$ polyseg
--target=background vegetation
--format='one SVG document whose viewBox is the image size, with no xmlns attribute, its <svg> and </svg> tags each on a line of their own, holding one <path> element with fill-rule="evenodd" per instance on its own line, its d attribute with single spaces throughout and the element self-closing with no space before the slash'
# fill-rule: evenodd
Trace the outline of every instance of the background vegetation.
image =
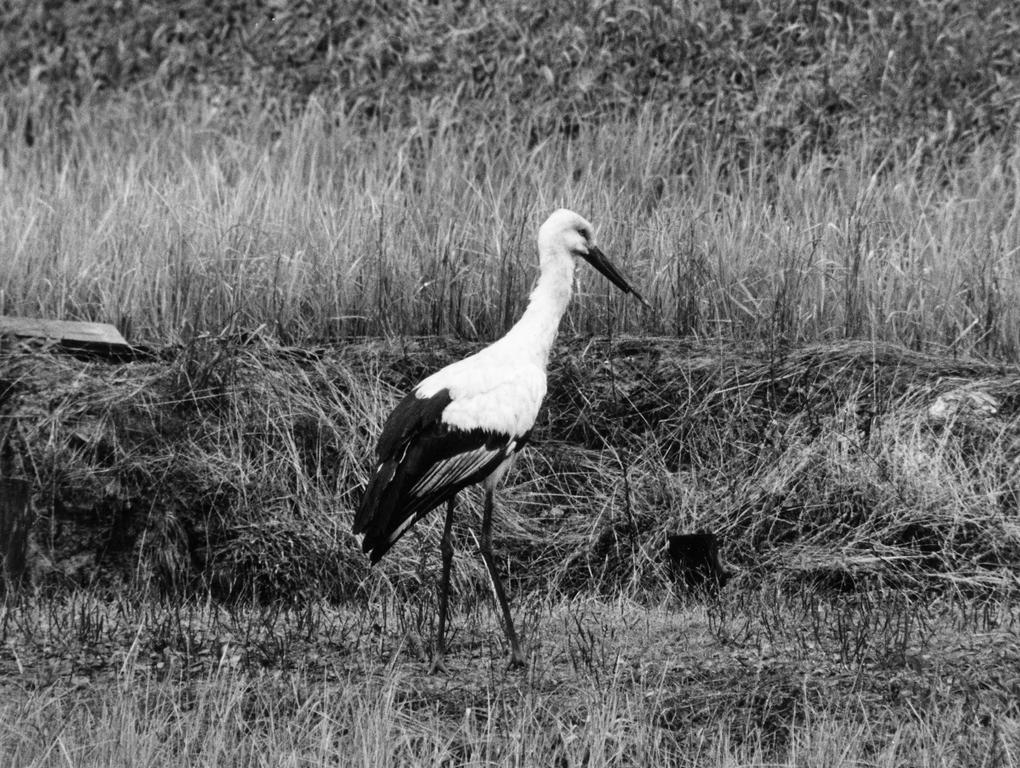
<svg viewBox="0 0 1020 768">
<path fill-rule="evenodd" d="M 1020 741 L 1016 591 L 1020 544 L 1020 143 L 1020 10 L 1007 3 L 900 2 L 482 3 L 24 2 L 0 7 L 0 313 L 112 321 L 147 354 L 117 363 L 63 356 L 50 346 L 0 340 L 0 469 L 33 483 L 32 591 L 7 594 L 0 615 L 0 755 L 13 764 L 367 764 L 1016 765 Z M 503 333 L 523 308 L 535 272 L 534 231 L 549 210 L 564 204 L 592 218 L 603 246 L 654 305 L 648 313 L 586 272 L 565 322 L 535 443 L 508 479 L 495 536 L 532 657 L 526 674 L 506 675 L 480 562 L 471 556 L 477 500 L 468 492 L 456 528 L 454 675 L 441 681 L 423 677 L 434 613 L 435 521 L 426 521 L 377 568 L 369 570 L 348 531 L 376 433 L 397 397 L 426 373 Z M 667 533 L 715 530 L 738 576 L 721 597 L 678 592 L 661 557 Z"/>
<path fill-rule="evenodd" d="M 108 93 L 137 87 L 222 96 L 241 112 L 303 102 L 312 93 L 330 99 L 338 110 L 383 128 L 416 125 L 423 115 L 474 131 L 481 125 L 523 120 L 536 144 L 555 131 L 570 133 L 585 123 L 649 110 L 671 113 L 703 150 L 705 140 L 726 138 L 772 150 L 841 148 L 847 139 L 863 135 L 896 143 L 920 141 L 939 154 L 951 143 L 957 151 L 984 139 L 1010 140 L 1020 104 L 1020 12 L 1010 4 L 984 0 L 964 5 L 946 0 L 850 3 L 824 0 L 648 3 L 590 0 L 538 3 L 522 0 L 494 5 L 483 2 L 256 2 L 249 0 L 162 3 L 145 0 L 36 3 L 16 0 L 4 10 L 1 66 L 12 85 L 42 88 L 37 97 L 72 105 Z"/>
<path fill-rule="evenodd" d="M 863 336 L 1015 359 L 1018 352 L 1016 142 L 1020 64 L 1020 13 L 1008 4 L 695 3 L 683 5 L 564 2 L 548 4 L 236 4 L 14 4 L 3 24 L 5 146 L 0 211 L 4 218 L 0 305 L 4 312 L 112 320 L 136 340 L 161 341 L 265 323 L 279 339 L 304 341 L 367 333 L 450 333 L 484 340 L 504 330 L 521 308 L 532 273 L 534 229 L 551 207 L 567 204 L 594 219 L 604 244 L 651 296 L 657 313 L 643 317 L 628 306 L 618 326 L 632 330 L 756 339 L 775 334 L 793 340 Z M 588 300 L 573 311 L 567 330 L 605 332 L 603 303 Z"/>
</svg>

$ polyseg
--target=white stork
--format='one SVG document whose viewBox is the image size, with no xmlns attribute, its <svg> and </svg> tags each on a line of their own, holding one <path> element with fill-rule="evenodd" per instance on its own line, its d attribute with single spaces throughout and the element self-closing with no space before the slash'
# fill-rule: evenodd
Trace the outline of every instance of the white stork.
<svg viewBox="0 0 1020 768">
<path fill-rule="evenodd" d="M 442 574 L 439 592 L 439 619 L 432 671 L 445 669 L 444 661 L 449 581 L 452 559 L 451 525 L 456 494 L 472 484 L 483 483 L 485 493 L 480 551 L 501 609 L 510 650 L 511 666 L 525 663 L 490 546 L 494 489 L 529 438 L 547 389 L 546 368 L 558 326 L 571 297 L 577 256 L 585 259 L 616 286 L 645 303 L 595 244 L 591 223 L 574 212 L 562 209 L 555 211 L 538 230 L 540 277 L 522 317 L 502 338 L 477 353 L 445 367 L 423 380 L 397 405 L 384 424 L 376 451 L 377 465 L 357 511 L 353 527 L 354 535 L 363 535 L 362 548 L 375 564 L 415 522 L 445 501 L 447 508 L 441 546 Z"/>
</svg>

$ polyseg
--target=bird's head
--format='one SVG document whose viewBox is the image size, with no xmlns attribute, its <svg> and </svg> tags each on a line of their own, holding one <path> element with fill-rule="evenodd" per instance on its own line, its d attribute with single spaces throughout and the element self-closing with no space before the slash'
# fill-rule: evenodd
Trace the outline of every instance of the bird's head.
<svg viewBox="0 0 1020 768">
<path fill-rule="evenodd" d="M 596 245 L 592 224 L 578 214 L 567 209 L 558 209 L 548 217 L 539 230 L 538 239 L 541 267 L 544 270 L 563 260 L 581 257 L 623 292 L 632 294 L 643 304 L 648 306 L 644 299 L 635 291 L 621 274 Z"/>
</svg>

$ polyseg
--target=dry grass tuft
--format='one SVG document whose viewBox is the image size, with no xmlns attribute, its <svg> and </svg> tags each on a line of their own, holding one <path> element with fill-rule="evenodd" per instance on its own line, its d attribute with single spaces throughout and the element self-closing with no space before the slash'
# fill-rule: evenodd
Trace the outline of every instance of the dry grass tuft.
<svg viewBox="0 0 1020 768">
<path fill-rule="evenodd" d="M 594 588 L 613 593 L 655 593 L 667 577 L 660 558 L 668 533 L 708 528 L 724 537 L 726 553 L 749 579 L 818 580 L 843 589 L 886 583 L 925 589 L 939 584 L 980 589 L 1012 589 L 1020 553 L 1020 530 L 1011 521 L 1017 509 L 1016 465 L 1020 458 L 1020 374 L 983 362 L 914 353 L 890 345 L 851 343 L 740 353 L 732 346 L 656 338 L 566 341 L 551 370 L 550 396 L 535 441 L 508 480 L 495 537 L 520 588 L 573 592 Z M 298 353 L 261 339 L 206 338 L 164 353 L 165 360 L 105 366 L 40 353 L 8 357 L 10 442 L 35 486 L 36 542 L 43 581 L 119 578 L 173 592 L 208 588 L 221 598 L 297 599 L 411 590 L 430 583 L 438 528 L 427 521 L 371 573 L 348 531 L 380 423 L 397 397 L 424 374 L 474 348 L 440 340 L 353 344 Z M 997 404 L 996 410 L 934 418 L 930 407 L 961 391 L 980 391 Z M 461 548 L 472 549 L 478 499 L 466 493 L 456 531 Z M 477 558 L 460 558 L 455 587 L 462 592 L 485 591 Z"/>
</svg>

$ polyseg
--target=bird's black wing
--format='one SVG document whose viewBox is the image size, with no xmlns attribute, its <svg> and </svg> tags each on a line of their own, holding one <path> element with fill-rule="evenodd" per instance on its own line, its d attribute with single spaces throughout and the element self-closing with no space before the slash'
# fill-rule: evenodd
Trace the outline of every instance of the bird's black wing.
<svg viewBox="0 0 1020 768">
<path fill-rule="evenodd" d="M 412 392 L 398 405 L 385 424 L 377 451 L 379 464 L 366 489 L 355 518 L 354 534 L 364 534 L 362 547 L 375 563 L 420 518 L 464 488 L 484 479 L 525 442 L 527 436 L 517 437 L 481 430 L 460 430 L 442 422 L 442 412 L 451 401 L 448 390 L 442 390 L 429 398 L 419 398 Z"/>
</svg>

